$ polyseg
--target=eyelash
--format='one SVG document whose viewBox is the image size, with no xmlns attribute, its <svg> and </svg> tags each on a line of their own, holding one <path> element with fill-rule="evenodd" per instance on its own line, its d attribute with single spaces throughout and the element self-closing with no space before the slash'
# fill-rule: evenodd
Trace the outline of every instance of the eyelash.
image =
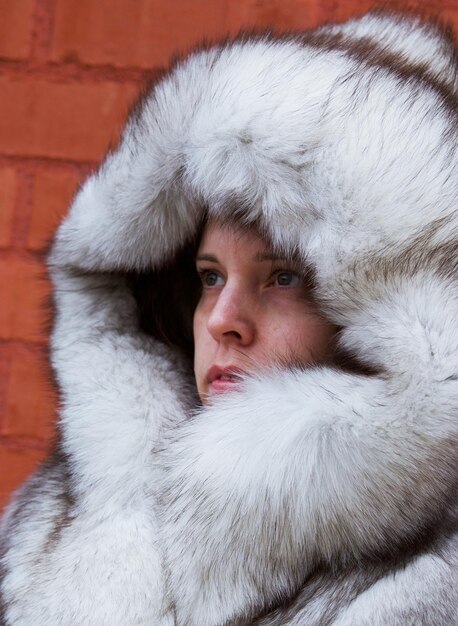
<svg viewBox="0 0 458 626">
<path fill-rule="evenodd" d="M 214 275 L 218 278 L 221 278 L 221 275 L 216 271 L 212 269 L 197 269 L 199 278 L 203 287 L 211 288 L 217 286 L 216 284 L 211 285 L 206 283 L 207 276 Z M 283 274 L 289 274 L 292 278 L 297 277 L 300 283 L 302 280 L 301 275 L 293 270 L 289 269 L 280 269 L 273 271 L 269 278 L 269 284 L 273 284 L 278 277 Z M 278 284 L 279 287 L 290 287 L 290 284 L 284 285 Z"/>
<path fill-rule="evenodd" d="M 282 274 L 286 274 L 292 278 L 297 278 L 299 283 L 301 282 L 301 277 L 299 273 L 294 271 L 295 270 L 287 269 L 281 269 L 276 271 L 271 275 L 274 280 L 279 278 Z M 289 287 L 293 285 L 287 284 L 289 285 L 284 285 L 278 284 L 278 286 L 282 287 Z"/>
<path fill-rule="evenodd" d="M 221 278 L 220 274 L 216 271 L 211 269 L 200 269 L 196 270 L 198 271 L 199 278 L 203 287 L 206 288 L 204 287 L 210 288 L 216 286 L 214 285 L 209 285 L 205 283 L 206 278 L 210 275 L 214 275 L 218 277 L 219 278 Z"/>
</svg>

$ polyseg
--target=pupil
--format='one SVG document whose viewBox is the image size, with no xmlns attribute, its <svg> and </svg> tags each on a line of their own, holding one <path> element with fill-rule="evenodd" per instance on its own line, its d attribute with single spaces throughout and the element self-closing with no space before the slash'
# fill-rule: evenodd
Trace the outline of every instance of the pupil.
<svg viewBox="0 0 458 626">
<path fill-rule="evenodd" d="M 288 273 L 284 272 L 284 273 L 279 274 L 278 279 L 279 284 L 282 285 L 289 285 L 291 280 L 291 276 L 290 273 Z"/>
<path fill-rule="evenodd" d="M 206 281 L 207 285 L 212 286 L 216 284 L 216 279 L 217 281 L 216 274 L 214 273 L 208 273 L 206 277 Z"/>
</svg>

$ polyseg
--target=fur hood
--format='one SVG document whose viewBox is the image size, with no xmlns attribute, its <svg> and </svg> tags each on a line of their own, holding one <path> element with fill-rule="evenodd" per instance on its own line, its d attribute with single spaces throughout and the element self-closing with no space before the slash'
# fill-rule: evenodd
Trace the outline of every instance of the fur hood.
<svg viewBox="0 0 458 626">
<path fill-rule="evenodd" d="M 225 625 L 446 626 L 457 623 L 455 498 L 457 475 L 458 361 L 457 210 L 458 184 L 456 54 L 452 41 L 436 26 L 405 17 L 373 13 L 359 20 L 283 38 L 261 36 L 240 39 L 193 53 L 154 85 L 129 119 L 119 147 L 84 184 L 57 234 L 49 261 L 56 306 L 51 357 L 61 396 L 60 438 L 53 456 L 16 495 L 3 522 L 2 594 L 5 625 L 17 626 L 100 625 L 221 626 Z M 256 224 L 279 250 L 295 251 L 316 276 L 316 296 L 325 314 L 341 328 L 340 347 L 367 370 L 366 374 L 327 366 L 269 371 L 245 382 L 243 390 L 196 412 L 192 366 L 182 354 L 139 330 L 137 306 L 127 273 L 161 271 L 196 234 L 205 215 Z"/>
</svg>

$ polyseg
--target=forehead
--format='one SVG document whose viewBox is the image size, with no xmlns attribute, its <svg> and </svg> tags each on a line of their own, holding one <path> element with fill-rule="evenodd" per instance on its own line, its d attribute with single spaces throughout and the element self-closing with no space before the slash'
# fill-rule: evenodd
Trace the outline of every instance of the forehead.
<svg viewBox="0 0 458 626">
<path fill-rule="evenodd" d="M 233 249 L 255 253 L 260 252 L 264 252 L 269 253 L 273 251 L 272 246 L 268 239 L 262 236 L 255 227 L 248 227 L 224 223 L 213 219 L 208 222 L 204 228 L 200 242 L 198 252 L 205 251 L 218 252 Z"/>
</svg>

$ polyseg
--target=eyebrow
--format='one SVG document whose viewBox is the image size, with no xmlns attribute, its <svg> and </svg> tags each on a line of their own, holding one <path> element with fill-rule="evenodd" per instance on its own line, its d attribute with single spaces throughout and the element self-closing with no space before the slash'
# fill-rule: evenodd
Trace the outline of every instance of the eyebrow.
<svg viewBox="0 0 458 626">
<path fill-rule="evenodd" d="M 280 260 L 287 260 L 283 257 L 270 252 L 258 252 L 253 258 L 253 262 L 275 261 Z M 206 261 L 215 263 L 219 263 L 218 259 L 216 255 L 210 254 L 200 254 L 196 256 L 196 261 Z"/>
<path fill-rule="evenodd" d="M 218 260 L 216 256 L 211 254 L 200 254 L 196 256 L 196 261 L 206 261 L 211 262 L 218 263 Z"/>
</svg>

